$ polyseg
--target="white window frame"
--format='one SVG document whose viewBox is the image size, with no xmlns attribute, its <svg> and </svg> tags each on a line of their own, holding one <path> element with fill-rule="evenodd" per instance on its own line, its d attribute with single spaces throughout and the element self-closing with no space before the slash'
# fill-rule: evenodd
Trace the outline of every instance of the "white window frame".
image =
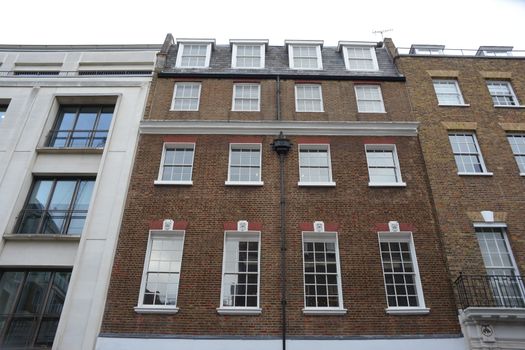
<svg viewBox="0 0 525 350">
<path fill-rule="evenodd" d="M 175 82 L 174 87 L 174 89 L 170 111 L 178 111 L 176 112 L 183 111 L 199 111 L 200 105 L 200 100 L 202 85 L 200 82 Z M 196 109 L 175 109 L 175 102 L 176 94 L 178 86 L 182 86 L 183 85 L 189 85 L 198 86 L 198 90 L 197 107 Z"/>
<path fill-rule="evenodd" d="M 176 63 L 175 67 L 184 69 L 189 68 L 189 69 L 194 68 L 209 68 L 211 56 L 211 53 L 213 41 L 204 40 L 202 41 L 182 41 L 178 40 L 178 47 L 177 54 Z M 204 66 L 182 66 L 182 55 L 184 48 L 187 44 L 188 46 L 195 45 L 207 45 L 206 51 L 206 55 L 205 62 Z"/>
<path fill-rule="evenodd" d="M 379 70 L 376 52 L 374 47 L 373 46 L 365 45 L 342 45 L 343 56 L 345 64 L 346 70 L 351 71 L 377 71 Z M 351 58 L 348 51 L 349 48 L 369 49 L 370 51 L 373 68 L 369 69 L 352 69 L 349 62 L 350 58 Z"/>
<path fill-rule="evenodd" d="M 438 100 L 438 105 L 441 106 L 470 106 L 469 104 L 465 104 L 458 82 L 456 79 L 433 79 L 432 81 L 437 100 Z M 457 96 L 459 100 L 459 103 L 455 104 L 446 103 L 442 103 L 440 100 L 438 92 L 436 89 L 436 83 L 439 84 L 452 84 L 455 86 L 456 92 L 455 96 Z"/>
<path fill-rule="evenodd" d="M 480 223 L 474 223 L 476 238 L 481 254 L 482 250 L 481 243 L 477 234 L 476 227 L 482 230 L 487 229 L 493 229 L 495 228 L 501 231 L 505 246 L 506 247 L 510 262 L 512 266 L 506 268 L 513 271 L 514 276 L 521 276 L 517 265 L 515 259 L 508 237 L 507 230 L 507 225 L 504 223 L 487 223 L 482 222 Z M 521 281 L 517 280 L 518 286 L 522 297 L 522 301 L 525 301 L 525 287 Z M 492 270 L 499 269 L 504 269 L 506 267 L 498 266 L 487 266 L 484 259 L 483 260 L 485 270 L 492 269 Z M 486 270 L 487 275 L 490 276 L 492 275 Z"/>
<path fill-rule="evenodd" d="M 261 98 L 261 84 L 259 83 L 235 83 L 233 84 L 232 103 L 232 111 L 247 112 L 260 112 Z M 257 98 L 258 103 L 257 104 L 257 109 L 255 110 L 245 110 L 237 108 L 236 107 L 236 87 L 241 85 L 248 86 L 256 86 L 258 95 Z"/>
<path fill-rule="evenodd" d="M 412 231 L 402 231 L 400 232 L 378 232 L 379 253 L 381 260 L 381 269 L 383 276 L 383 281 L 385 293 L 385 299 L 387 307 L 385 308 L 386 314 L 428 314 L 431 310 L 426 307 L 419 269 L 417 259 L 415 245 L 413 239 Z M 401 306 L 390 307 L 388 303 L 388 295 L 385 275 L 383 258 L 381 252 L 381 243 L 390 243 L 388 242 L 408 243 L 410 251 L 418 301 L 419 306 Z"/>
<path fill-rule="evenodd" d="M 223 254 L 222 265 L 221 284 L 221 288 L 219 306 L 216 310 L 218 314 L 225 315 L 257 315 L 261 314 L 262 310 L 260 306 L 261 286 L 260 282 L 261 274 L 261 231 L 249 231 L 224 231 Z M 247 307 L 223 306 L 224 290 L 223 291 L 226 262 L 226 244 L 229 237 L 234 240 L 241 241 L 245 240 L 250 241 L 258 241 L 258 280 L 257 307 Z"/>
<path fill-rule="evenodd" d="M 449 141 L 456 166 L 457 170 L 458 170 L 457 174 L 461 176 L 466 176 L 464 175 L 471 176 L 473 175 L 478 176 L 492 176 L 493 174 L 492 172 L 488 172 L 486 165 L 484 161 L 480 147 L 478 143 L 476 133 L 468 131 L 467 132 L 461 131 L 450 131 L 448 134 Z M 465 153 L 465 155 L 475 154 L 479 157 L 480 163 L 482 170 L 481 172 L 460 172 L 457 163 L 455 159 L 456 154 L 454 152 L 450 138 L 451 135 L 471 135 L 474 141 L 474 144 L 477 150 L 477 153 Z M 464 153 L 458 153 L 459 155 Z"/>
<path fill-rule="evenodd" d="M 367 167 L 369 174 L 369 181 L 368 185 L 371 187 L 405 187 L 406 183 L 402 179 L 400 168 L 400 164 L 398 158 L 396 144 L 365 144 L 365 154 L 367 161 Z M 377 150 L 383 151 L 387 151 L 391 152 L 394 163 L 394 169 L 398 182 L 373 182 L 370 175 L 370 162 L 368 156 L 368 150 L 372 151 Z"/>
<path fill-rule="evenodd" d="M 320 84 L 295 84 L 294 90 L 295 94 L 295 111 L 298 113 L 323 113 L 324 111 L 324 106 L 322 90 L 322 85 Z M 301 111 L 299 110 L 298 97 L 298 88 L 301 87 L 317 87 L 319 91 L 320 101 L 320 110 L 318 111 L 309 111 L 311 110 L 305 111 Z"/>
<path fill-rule="evenodd" d="M 259 41 L 252 41 L 236 40 L 238 41 L 229 40 L 232 45 L 232 58 L 231 67 L 237 69 L 263 69 L 265 66 L 265 49 L 268 42 L 267 40 Z M 237 52 L 239 46 L 260 46 L 260 58 L 261 58 L 259 66 L 249 67 L 237 67 Z"/>
<path fill-rule="evenodd" d="M 525 151 L 521 153 L 517 152 L 514 152 L 514 150 L 512 147 L 511 139 L 521 139 L 525 141 L 525 133 L 508 133 L 507 135 L 507 139 L 511 148 L 513 154 L 517 165 L 520 172 L 520 176 L 525 176 L 525 167 L 522 172 L 521 169 L 520 164 L 518 161 L 518 157 L 523 157 L 525 160 Z"/>
<path fill-rule="evenodd" d="M 228 179 L 229 180 L 225 181 L 225 185 L 238 186 L 261 186 L 265 184 L 262 180 L 262 160 L 263 156 L 262 151 L 262 143 L 229 143 L 229 151 L 228 174 Z M 259 172 L 259 181 L 231 181 L 231 171 L 232 149 L 236 147 L 243 148 L 251 148 L 253 149 L 258 148 L 260 153 Z"/>
<path fill-rule="evenodd" d="M 311 187 L 333 187 L 337 184 L 333 181 L 332 172 L 332 167 L 330 149 L 330 144 L 299 144 L 297 148 L 298 150 L 299 179 L 298 186 Z M 328 164 L 329 176 L 329 181 L 321 182 L 309 182 L 301 181 L 301 149 L 308 149 L 319 150 L 323 149 L 327 151 Z"/>
<path fill-rule="evenodd" d="M 353 86 L 355 87 L 354 88 L 358 113 L 386 113 L 384 102 L 382 95 L 381 85 L 371 84 L 357 84 Z M 359 88 L 372 88 L 370 87 L 374 87 L 378 89 L 380 99 L 381 109 L 380 111 L 364 111 L 360 109 L 358 93 Z M 377 101 L 375 100 L 363 100 L 366 101 Z"/>
<path fill-rule="evenodd" d="M 304 300 L 303 303 L 304 307 L 302 310 L 303 314 L 312 315 L 343 315 L 347 313 L 347 309 L 344 308 L 343 299 L 341 269 L 338 240 L 338 232 L 320 232 L 302 231 L 302 260 L 303 264 L 302 268 L 303 284 L 303 296 Z M 320 242 L 325 243 L 334 243 L 335 247 L 337 274 L 338 298 L 339 307 L 306 307 L 306 292 L 305 288 L 306 284 L 305 274 L 304 245 L 309 242 L 318 243 Z"/>
<path fill-rule="evenodd" d="M 501 108 L 521 108 L 524 106 L 521 106 L 519 101 L 513 89 L 512 85 L 510 81 L 500 80 L 486 80 L 486 82 L 487 88 L 492 99 L 494 95 L 492 93 L 489 86 L 494 84 L 498 84 L 505 85 L 507 86 L 510 93 L 508 96 L 512 97 L 512 99 L 515 104 L 513 105 L 498 104 L 494 104 L 494 107 Z M 495 95 L 498 96 L 502 96 L 500 95 Z"/>
<path fill-rule="evenodd" d="M 193 170 L 195 155 L 195 149 L 196 145 L 195 143 L 181 142 L 165 142 L 163 145 L 161 160 L 159 168 L 158 178 L 154 182 L 155 185 L 193 185 Z M 163 175 L 165 158 L 167 150 L 168 149 L 173 147 L 177 148 L 184 147 L 189 148 L 193 148 L 193 152 L 191 168 L 191 180 L 186 181 L 186 180 L 182 181 L 174 180 L 163 180 Z"/>
<path fill-rule="evenodd" d="M 154 313 L 165 314 L 167 313 L 174 314 L 179 311 L 178 303 L 178 299 L 180 287 L 180 277 L 182 269 L 182 262 L 184 254 L 184 250 L 185 230 L 150 230 L 149 233 L 146 254 L 145 254 L 141 284 L 137 306 L 133 309 L 138 313 Z M 173 238 L 182 240 L 181 261 L 181 267 L 179 271 L 179 288 L 177 291 L 177 305 L 172 306 L 160 305 L 151 305 L 143 303 L 150 260 L 152 247 L 153 237 L 162 237 Z"/>
<path fill-rule="evenodd" d="M 309 43 L 289 43 L 288 45 L 289 61 L 289 65 L 290 69 L 303 70 L 323 70 L 322 55 L 321 44 Z M 294 60 L 294 51 L 295 47 L 314 47 L 316 48 L 317 58 L 317 67 L 311 68 L 309 68 L 295 67 Z"/>
</svg>

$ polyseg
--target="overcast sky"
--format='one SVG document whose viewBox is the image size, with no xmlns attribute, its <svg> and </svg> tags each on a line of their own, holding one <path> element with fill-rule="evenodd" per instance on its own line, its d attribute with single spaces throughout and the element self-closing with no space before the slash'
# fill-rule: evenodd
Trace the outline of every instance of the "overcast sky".
<svg viewBox="0 0 525 350">
<path fill-rule="evenodd" d="M 323 39 L 326 45 L 336 45 L 339 40 L 362 41 L 381 41 L 381 35 L 371 33 L 375 30 L 394 29 L 384 35 L 392 38 L 397 47 L 407 47 L 413 44 L 442 44 L 449 48 L 476 48 L 481 45 L 506 45 L 525 50 L 525 0 L 367 0 L 355 1 L 347 0 L 262 0 L 149 0 L 145 1 L 129 0 L 92 0 L 88 1 L 62 0 L 3 0 L 0 6 L 2 29 L 0 33 L 0 44 L 160 44 L 169 31 L 176 38 L 215 38 L 218 44 L 225 43 L 232 38 L 269 39 L 271 45 L 282 45 L 285 39 Z"/>
</svg>

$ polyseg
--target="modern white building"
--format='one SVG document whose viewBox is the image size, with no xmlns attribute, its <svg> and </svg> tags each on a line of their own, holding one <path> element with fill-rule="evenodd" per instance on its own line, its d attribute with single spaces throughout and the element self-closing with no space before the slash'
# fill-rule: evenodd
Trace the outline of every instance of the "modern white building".
<svg viewBox="0 0 525 350">
<path fill-rule="evenodd" d="M 113 258 L 135 152 L 139 123 L 143 114 L 159 45 L 28 46 L 1 45 L 0 53 L 0 349 L 17 349 L 49 348 L 70 350 L 94 348 L 103 313 Z"/>
</svg>

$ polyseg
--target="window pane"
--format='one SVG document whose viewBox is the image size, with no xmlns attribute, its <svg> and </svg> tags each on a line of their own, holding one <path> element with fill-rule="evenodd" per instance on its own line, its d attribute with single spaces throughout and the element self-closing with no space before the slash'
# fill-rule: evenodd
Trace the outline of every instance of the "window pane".
<svg viewBox="0 0 525 350">
<path fill-rule="evenodd" d="M 80 234 L 82 230 L 83 225 L 87 212 L 94 183 L 94 180 L 66 179 L 68 180 L 55 179 L 51 180 L 36 180 L 33 190 L 27 205 L 21 213 L 21 219 L 17 233 L 31 233 L 64 234 L 69 233 Z M 50 197 L 49 204 L 42 202 L 45 196 Z"/>
<path fill-rule="evenodd" d="M 34 271 L 0 271 L 1 276 L 0 281 L 0 315 L 0 334 L 6 332 L 0 348 L 9 348 L 13 347 L 28 348 L 43 346 L 51 346 L 55 335 L 56 329 L 62 308 L 69 281 L 70 272 Z M 37 339 L 33 344 L 33 338 Z M 23 283 L 22 289 L 19 286 Z"/>
<path fill-rule="evenodd" d="M 259 145 L 232 145 L 230 152 L 230 162 L 229 181 L 253 182 L 257 182 L 261 180 L 260 163 L 261 165 L 261 153 Z"/>
<path fill-rule="evenodd" d="M 409 244 L 406 240 L 399 242 L 391 242 L 389 243 L 381 242 L 380 246 L 380 250 L 383 263 L 383 272 L 388 305 L 390 307 L 415 307 L 420 306 L 415 286 L 415 281 L 416 277 L 413 266 Z"/>
<path fill-rule="evenodd" d="M 475 142 L 475 138 L 474 134 L 450 134 L 449 138 L 457 166 L 459 172 L 476 173 L 481 173 L 485 171 L 481 161 L 481 155 L 478 150 Z"/>
<path fill-rule="evenodd" d="M 151 236 L 151 248 L 148 262 L 147 263 L 148 270 L 147 270 L 145 291 L 143 299 L 143 304 L 158 305 L 170 305 L 175 306 L 177 301 L 182 255 L 183 241 L 181 236 L 171 237 L 157 236 Z"/>
<path fill-rule="evenodd" d="M 176 83 L 175 88 L 173 104 L 173 109 L 177 111 L 194 111 L 198 110 L 199 99 L 200 95 L 200 83 Z"/>
<path fill-rule="evenodd" d="M 48 146 L 53 147 L 102 147 L 104 146 L 111 121 L 114 108 L 113 106 L 66 106 L 61 108 L 57 124 L 51 136 Z"/>
<path fill-rule="evenodd" d="M 163 169 L 161 179 L 167 181 L 191 181 L 193 161 L 194 149 L 195 148 L 191 145 L 183 146 L 165 148 Z"/>
<path fill-rule="evenodd" d="M 338 277 L 337 264 L 334 262 L 327 262 L 333 258 L 329 258 L 327 252 L 334 252 L 336 254 L 334 242 L 319 241 L 321 242 L 304 242 L 303 247 L 304 273 L 304 288 L 306 307 L 341 307 L 340 302 L 339 291 L 340 287 Z M 333 260 L 336 260 L 334 255 Z"/>
<path fill-rule="evenodd" d="M 230 237 L 230 234 L 226 233 L 226 238 L 224 256 L 224 263 L 222 283 L 222 296 L 223 294 L 222 306 L 227 307 L 257 307 L 259 258 L 258 245 L 258 241 L 247 241 L 240 237 Z M 257 239 L 254 235 L 250 239 Z"/>
<path fill-rule="evenodd" d="M 23 272 L 10 271 L 2 273 L 0 280 L 0 315 L 7 314 L 12 310 L 15 300 L 18 289 L 23 280 L 24 275 Z M 0 333 L 2 329 L 0 326 Z"/>
<path fill-rule="evenodd" d="M 374 113 L 384 112 L 384 108 L 381 93 L 379 86 L 357 86 L 355 87 L 357 103 L 359 112 L 376 112 Z"/>
</svg>

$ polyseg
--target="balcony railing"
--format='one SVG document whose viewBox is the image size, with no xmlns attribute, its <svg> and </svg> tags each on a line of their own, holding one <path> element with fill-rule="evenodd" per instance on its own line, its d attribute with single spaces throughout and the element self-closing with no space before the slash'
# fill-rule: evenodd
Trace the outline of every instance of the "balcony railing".
<svg viewBox="0 0 525 350">
<path fill-rule="evenodd" d="M 148 76 L 152 76 L 153 70 L 95 70 L 73 71 L 57 71 L 41 70 L 43 71 L 34 70 L 32 71 L 0 71 L 0 78 L 74 78 L 83 77 L 81 78 L 100 77 L 111 77 L 136 76 L 141 77 Z"/>
<path fill-rule="evenodd" d="M 501 275 L 467 275 L 461 274 L 454 283 L 454 286 L 460 307 L 463 309 L 470 307 L 484 307 L 525 308 L 525 291 L 523 283 L 523 279 L 521 276 Z"/>
<path fill-rule="evenodd" d="M 48 147 L 63 148 L 104 148 L 109 130 L 79 129 L 72 130 L 60 129 L 54 129 L 49 132 L 46 144 Z"/>
</svg>

